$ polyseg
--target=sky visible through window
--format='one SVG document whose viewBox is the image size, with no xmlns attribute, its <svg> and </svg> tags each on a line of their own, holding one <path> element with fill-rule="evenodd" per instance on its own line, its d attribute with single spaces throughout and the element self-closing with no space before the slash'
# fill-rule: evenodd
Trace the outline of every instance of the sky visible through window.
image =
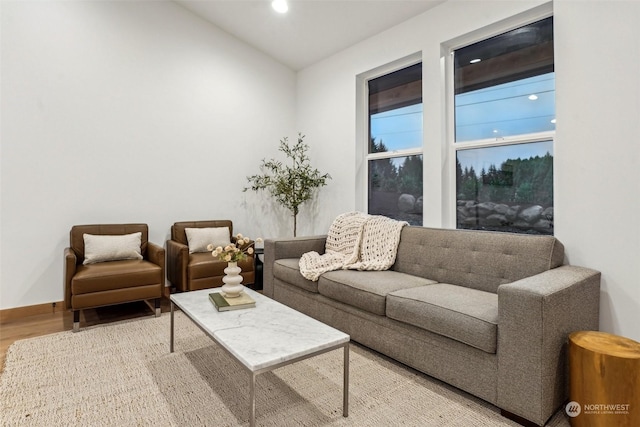
<svg viewBox="0 0 640 427">
<path fill-rule="evenodd" d="M 371 115 L 370 122 L 371 135 L 377 143 L 383 142 L 388 151 L 400 150 L 414 148 L 422 146 L 422 104 L 420 103 Z"/>
<path fill-rule="evenodd" d="M 456 96 L 456 142 L 476 140 L 497 139 L 516 135 L 555 130 L 555 77 L 554 72 L 465 93 Z M 371 115 L 371 134 L 377 143 L 383 142 L 388 151 L 416 148 L 422 146 L 422 124 L 423 108 L 421 103 Z M 457 157 L 463 169 L 473 167 L 477 174 L 493 165 L 499 169 L 501 164 L 508 159 L 522 159 L 549 154 L 553 155 L 553 147 L 552 140 L 534 143 L 518 144 L 506 146 L 458 150 Z M 400 165 L 402 160 L 398 159 L 396 167 Z"/>
<path fill-rule="evenodd" d="M 498 139 L 510 136 L 553 130 L 555 129 L 555 77 L 553 72 L 460 94 L 455 96 L 455 136 L 456 142 L 489 139 L 494 138 Z"/>
<path fill-rule="evenodd" d="M 485 140 L 494 138 L 499 141 L 506 137 L 555 130 L 555 75 L 553 72 L 461 94 L 455 97 L 456 121 L 456 142 L 478 140 Z M 544 141 L 535 143 L 517 144 L 505 146 L 481 148 L 457 151 L 457 158 L 463 169 L 473 167 L 477 175 L 493 165 L 499 170 L 502 163 L 509 159 L 526 159 L 537 156 L 542 157 L 548 153 L 553 155 L 553 141 Z"/>
</svg>

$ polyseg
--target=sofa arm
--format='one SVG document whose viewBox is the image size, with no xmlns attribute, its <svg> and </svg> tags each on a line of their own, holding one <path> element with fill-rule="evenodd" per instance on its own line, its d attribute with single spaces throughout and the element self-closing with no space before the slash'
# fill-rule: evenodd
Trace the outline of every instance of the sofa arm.
<svg viewBox="0 0 640 427">
<path fill-rule="evenodd" d="M 273 298 L 273 264 L 277 259 L 292 258 L 298 258 L 307 252 L 314 251 L 323 254 L 325 250 L 326 239 L 326 235 L 319 235 L 317 236 L 309 236 L 280 239 L 265 239 L 264 244 L 263 284 L 263 293 L 268 297 Z"/>
<path fill-rule="evenodd" d="M 165 252 L 164 248 L 158 245 L 148 241 L 147 248 L 147 252 L 148 260 L 153 263 L 161 267 L 162 269 L 161 284 L 163 288 L 165 285 L 165 275 L 166 271 L 165 266 Z"/>
<path fill-rule="evenodd" d="M 72 309 L 71 303 L 71 299 L 72 295 L 71 290 L 71 283 L 72 279 L 76 272 L 77 262 L 77 258 L 75 252 L 69 247 L 64 249 L 64 305 L 67 310 Z"/>
<path fill-rule="evenodd" d="M 167 277 L 172 286 L 175 286 L 178 291 L 187 291 L 187 267 L 189 260 L 189 255 L 188 246 L 173 240 L 167 240 L 166 244 L 167 264 Z"/>
<path fill-rule="evenodd" d="M 542 426 L 568 396 L 567 369 L 567 341 L 569 333 L 579 330 L 599 330 L 600 272 L 585 268 L 565 265 L 515 282 L 498 286 L 498 387 L 497 406 Z"/>
</svg>

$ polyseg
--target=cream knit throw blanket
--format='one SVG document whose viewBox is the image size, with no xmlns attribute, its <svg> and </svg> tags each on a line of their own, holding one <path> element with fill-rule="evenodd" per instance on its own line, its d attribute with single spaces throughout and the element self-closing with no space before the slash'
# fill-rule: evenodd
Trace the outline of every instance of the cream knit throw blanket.
<svg viewBox="0 0 640 427">
<path fill-rule="evenodd" d="M 325 254 L 321 255 L 314 251 L 303 254 L 299 262 L 300 272 L 308 280 L 317 281 L 322 273 L 342 269 L 373 270 L 385 270 L 391 267 L 395 261 L 401 230 L 408 223 L 394 220 L 383 216 L 373 216 L 358 212 L 349 212 L 340 215 L 334 220 L 329 230 L 325 247 Z"/>
</svg>

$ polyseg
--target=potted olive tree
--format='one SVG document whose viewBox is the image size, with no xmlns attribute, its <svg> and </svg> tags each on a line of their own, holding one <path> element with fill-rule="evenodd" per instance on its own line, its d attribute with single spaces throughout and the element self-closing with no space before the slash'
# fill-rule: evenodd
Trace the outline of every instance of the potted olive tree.
<svg viewBox="0 0 640 427">
<path fill-rule="evenodd" d="M 326 185 L 327 180 L 332 179 L 328 173 L 321 174 L 319 170 L 311 167 L 309 158 L 306 153 L 309 147 L 304 141 L 305 135 L 298 133 L 297 143 L 290 145 L 287 136 L 280 141 L 279 150 L 285 154 L 288 159 L 287 165 L 275 159 L 267 160 L 263 159 L 259 169 L 263 173 L 247 177 L 249 185 L 243 191 L 251 190 L 255 191 L 266 190 L 275 198 L 276 202 L 292 212 L 293 219 L 293 233 L 295 238 L 297 231 L 297 216 L 299 212 L 300 205 L 309 200 L 314 196 L 316 189 Z"/>
</svg>

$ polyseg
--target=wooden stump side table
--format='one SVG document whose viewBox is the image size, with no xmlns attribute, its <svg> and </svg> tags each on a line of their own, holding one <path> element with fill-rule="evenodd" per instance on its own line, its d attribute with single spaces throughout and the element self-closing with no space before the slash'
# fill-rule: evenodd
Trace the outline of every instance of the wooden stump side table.
<svg viewBox="0 0 640 427">
<path fill-rule="evenodd" d="M 640 343 L 630 339 L 598 331 L 580 331 L 569 334 L 569 384 L 570 402 L 565 409 L 570 418 L 572 426 L 577 427 L 607 426 L 632 427 L 640 426 Z"/>
</svg>

